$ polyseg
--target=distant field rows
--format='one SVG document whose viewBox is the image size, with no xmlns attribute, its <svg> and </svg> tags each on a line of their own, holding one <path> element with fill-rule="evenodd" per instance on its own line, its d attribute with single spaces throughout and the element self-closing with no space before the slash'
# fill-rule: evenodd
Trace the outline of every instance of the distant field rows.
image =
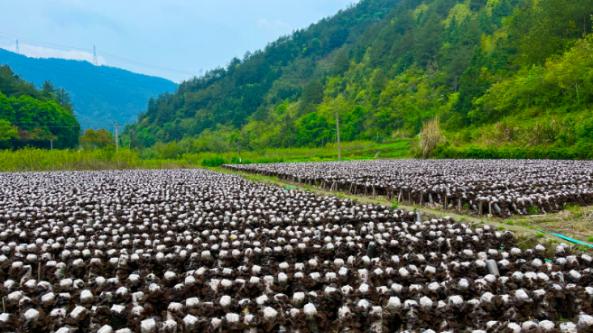
<svg viewBox="0 0 593 333">
<path fill-rule="evenodd" d="M 225 168 L 276 177 L 309 185 L 316 185 L 335 191 L 344 191 L 353 194 L 386 196 L 395 201 L 457 210 L 468 209 L 481 215 L 490 214 L 504 217 L 514 215 L 523 215 L 554 212 L 561 211 L 566 204 L 582 205 L 593 205 L 593 161 L 511 160 L 381 160 L 379 161 L 364 161 L 235 165 L 226 165 Z"/>
</svg>

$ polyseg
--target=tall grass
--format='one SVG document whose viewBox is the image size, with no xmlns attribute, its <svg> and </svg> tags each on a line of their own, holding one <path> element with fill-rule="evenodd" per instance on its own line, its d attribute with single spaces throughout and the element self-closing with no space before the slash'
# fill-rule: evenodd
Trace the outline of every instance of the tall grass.
<svg viewBox="0 0 593 333">
<path fill-rule="evenodd" d="M 146 159 L 140 159 L 138 153 L 126 149 L 122 149 L 117 152 L 110 150 L 84 150 L 80 151 L 68 150 L 49 150 L 30 148 L 26 148 L 18 151 L 0 150 L 0 172 L 34 171 L 80 170 L 134 169 L 135 168 L 160 168 L 183 167 L 187 162 L 182 160 Z"/>
<path fill-rule="evenodd" d="M 288 148 L 241 152 L 241 158 L 234 152 L 219 153 L 207 152 L 185 154 L 176 159 L 164 159 L 154 152 L 139 152 L 127 149 L 121 149 L 116 152 L 112 149 L 82 150 L 49 150 L 30 148 L 15 151 L 5 150 L 0 150 L 0 172 L 41 171 L 76 170 L 142 169 L 207 167 L 217 167 L 223 164 L 238 164 L 290 162 L 332 160 L 337 160 L 337 149 L 334 144 L 329 144 L 324 147 L 318 148 Z M 342 151 L 344 159 L 371 159 L 377 156 L 377 152 L 385 153 L 385 157 L 406 157 L 409 150 L 408 140 L 402 140 L 394 143 L 378 145 L 372 142 L 365 142 L 357 141 L 344 143 Z"/>
<path fill-rule="evenodd" d="M 431 152 L 435 149 L 439 143 L 443 141 L 443 136 L 442 136 L 438 118 L 434 118 L 424 122 L 423 127 L 420 133 L 420 143 L 422 151 L 423 158 L 428 158 Z"/>
</svg>

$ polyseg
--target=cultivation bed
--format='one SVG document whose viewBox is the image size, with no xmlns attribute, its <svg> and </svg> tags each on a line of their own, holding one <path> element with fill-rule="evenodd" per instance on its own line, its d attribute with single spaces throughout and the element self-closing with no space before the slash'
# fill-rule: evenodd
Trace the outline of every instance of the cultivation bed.
<svg viewBox="0 0 593 333">
<path fill-rule="evenodd" d="M 250 182 L 237 176 L 201 170 L 72 172 L 0 174 L 0 296 L 3 300 L 0 327 L 1 332 L 97 332 L 101 333 L 214 332 L 428 332 L 572 332 L 593 330 L 592 304 L 593 298 L 592 258 L 563 245 L 551 250 L 541 245 L 521 251 L 512 232 L 499 232 L 490 227 L 472 228 L 447 218 L 422 220 L 418 214 L 373 204 L 359 205 L 352 201 Z"/>
<path fill-rule="evenodd" d="M 384 195 L 393 200 L 460 211 L 465 208 L 481 215 L 489 214 L 504 217 L 515 215 L 529 215 L 561 211 L 566 204 L 582 205 L 593 205 L 593 161 L 513 160 L 377 160 L 370 161 L 264 164 L 238 165 L 224 165 L 228 169 L 253 173 L 313 185 L 318 185 L 331 190 L 366 195 Z"/>
</svg>

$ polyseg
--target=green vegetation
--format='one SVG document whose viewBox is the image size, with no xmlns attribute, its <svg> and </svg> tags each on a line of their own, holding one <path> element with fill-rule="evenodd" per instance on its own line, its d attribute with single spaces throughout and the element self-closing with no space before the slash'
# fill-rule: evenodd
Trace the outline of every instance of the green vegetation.
<svg viewBox="0 0 593 333">
<path fill-rule="evenodd" d="M 584 213 L 583 209 L 581 206 L 573 205 L 569 205 L 565 206 L 565 209 L 573 214 L 573 216 L 575 219 L 579 219 L 583 217 Z"/>
<path fill-rule="evenodd" d="M 534 215 L 538 214 L 539 210 L 537 206 L 531 206 L 530 208 L 529 206 L 528 212 L 530 215 Z"/>
<path fill-rule="evenodd" d="M 139 152 L 134 150 L 120 149 L 117 153 L 113 144 L 109 143 L 102 148 L 98 146 L 102 137 L 110 134 L 101 130 L 95 131 L 87 130 L 80 140 L 84 145 L 95 145 L 86 149 L 78 151 L 72 150 L 53 150 L 26 148 L 14 151 L 8 150 L 0 150 L 0 172 L 63 170 L 91 170 L 114 169 L 151 168 L 162 168 L 211 167 L 218 167 L 224 164 L 237 164 L 293 162 L 332 161 L 337 159 L 337 149 L 332 145 L 322 148 L 313 149 L 305 148 L 293 148 L 277 149 L 258 152 L 252 151 L 241 152 L 241 162 L 236 152 L 217 153 L 209 152 L 193 153 L 178 155 L 170 155 L 163 151 L 158 152 L 152 151 Z M 386 151 L 386 154 L 391 154 L 390 145 L 377 146 L 372 142 L 349 142 L 343 148 L 342 160 L 371 159 L 379 151 Z M 400 149 L 400 143 L 395 143 L 393 149 Z"/>
<path fill-rule="evenodd" d="M 90 150 L 107 147 L 111 147 L 115 146 L 115 143 L 113 137 L 109 132 L 104 129 L 100 129 L 96 131 L 92 129 L 87 129 L 81 137 L 80 136 L 79 143 L 83 149 Z"/>
<path fill-rule="evenodd" d="M 191 166 L 189 162 L 184 160 L 141 159 L 137 153 L 126 149 L 120 149 L 117 153 L 113 148 L 104 149 L 73 151 L 75 150 L 51 150 L 32 148 L 27 148 L 16 151 L 4 150 L 0 150 L 0 172 L 41 171 L 70 170 L 96 170 L 119 169 L 145 168 L 149 169 L 154 168 L 178 168 Z"/>
<path fill-rule="evenodd" d="M 203 77 L 183 82 L 175 94 L 167 94 L 150 101 L 146 112 L 140 115 L 138 123 L 127 128 L 123 140 L 140 149 L 157 149 L 158 145 L 179 145 L 193 152 L 223 152 L 236 149 L 234 142 L 243 150 L 260 150 L 284 147 L 325 147 L 336 140 L 336 115 L 339 115 L 342 141 L 363 140 L 381 143 L 400 138 L 418 138 L 410 154 L 420 157 L 497 158 L 593 158 L 593 119 L 590 106 L 593 101 L 593 38 L 590 34 L 593 0 L 491 0 L 487 1 L 433 0 L 363 0 L 354 6 L 307 28 L 273 42 L 263 50 L 231 60 L 227 67 L 210 71 Z"/>
<path fill-rule="evenodd" d="M 43 86 L 45 81 L 51 81 L 57 86 L 62 87 L 71 94 L 78 119 L 83 128 L 107 128 L 114 120 L 124 124 L 136 121 L 138 113 L 145 109 L 148 99 L 166 92 L 173 92 L 177 86 L 174 82 L 161 78 L 134 73 L 118 68 L 103 66 L 96 66 L 86 61 L 67 60 L 53 58 L 49 59 L 31 58 L 1 49 L 0 50 L 0 64 L 9 65 L 15 73 L 24 79 L 38 86 Z"/>
<path fill-rule="evenodd" d="M 70 97 L 63 88 L 55 88 L 51 82 L 47 81 L 43 84 L 43 88 L 39 90 L 32 84 L 15 75 L 8 66 L 0 66 L 0 149 L 16 149 L 28 146 L 44 148 L 51 148 L 52 143 L 54 148 L 73 148 L 78 146 L 80 126 L 74 114 L 73 106 L 70 102 Z"/>
</svg>

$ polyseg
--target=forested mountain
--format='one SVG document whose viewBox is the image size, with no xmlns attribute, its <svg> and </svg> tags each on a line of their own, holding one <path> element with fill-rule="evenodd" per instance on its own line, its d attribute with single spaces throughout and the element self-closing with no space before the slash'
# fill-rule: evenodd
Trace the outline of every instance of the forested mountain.
<svg viewBox="0 0 593 333">
<path fill-rule="evenodd" d="M 80 131 L 80 125 L 74 114 L 73 106 L 70 102 L 70 97 L 64 88 L 57 88 L 49 81 L 44 82 L 41 89 L 37 89 L 35 85 L 26 81 L 13 73 L 9 66 L 4 65 L 0 67 L 0 149 L 14 149 L 29 146 L 50 149 L 53 141 L 53 148 L 74 148 L 78 147 Z"/>
<path fill-rule="evenodd" d="M 591 112 L 593 97 L 593 39 L 590 35 L 593 0 L 362 0 L 357 5 L 269 44 L 264 50 L 232 59 L 226 68 L 216 68 L 204 76 L 183 82 L 175 93 L 162 95 L 149 101 L 147 110 L 139 116 L 138 123 L 127 128 L 126 134 L 136 148 L 166 143 L 179 151 L 224 150 L 232 140 L 249 149 L 295 146 L 320 146 L 335 140 L 336 111 L 340 116 L 342 140 L 370 139 L 382 141 L 397 137 L 417 136 L 426 120 L 438 118 L 447 138 L 443 146 L 462 146 L 470 144 L 497 147 L 505 146 L 570 147 L 593 142 L 593 119 Z"/>
<path fill-rule="evenodd" d="M 174 91 L 177 85 L 166 79 L 139 74 L 117 68 L 104 66 L 95 66 L 88 62 L 62 59 L 43 59 L 31 58 L 4 50 L 0 48 L 0 64 L 8 64 L 16 74 L 40 87 L 47 80 L 53 82 L 56 86 L 65 88 L 71 96 L 76 114 L 83 128 L 109 128 L 108 124 L 115 120 L 121 123 L 126 124 L 136 121 L 138 113 L 146 108 L 146 101 L 152 97 L 156 97 L 161 93 Z"/>
</svg>

